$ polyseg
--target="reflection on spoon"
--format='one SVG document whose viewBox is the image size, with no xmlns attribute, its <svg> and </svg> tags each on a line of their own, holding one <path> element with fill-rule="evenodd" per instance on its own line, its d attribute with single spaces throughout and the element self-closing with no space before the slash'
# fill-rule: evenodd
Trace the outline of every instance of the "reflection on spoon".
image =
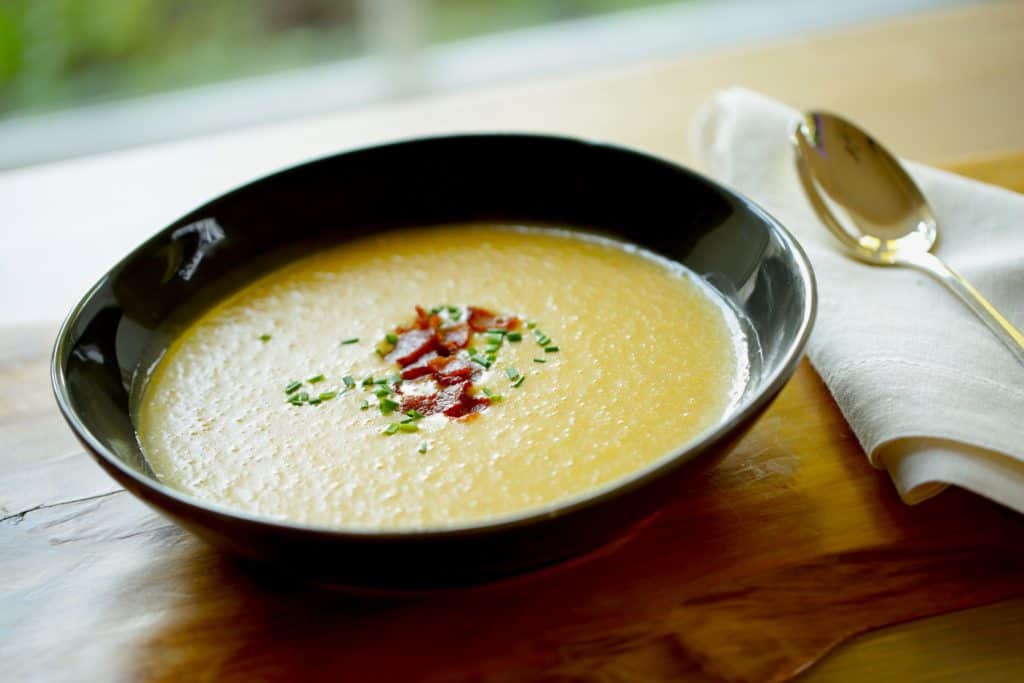
<svg viewBox="0 0 1024 683">
<path fill-rule="evenodd" d="M 995 334 L 1024 365 L 1024 335 L 1018 330 L 968 282 L 931 252 L 938 235 L 937 222 L 921 191 L 895 158 L 863 130 L 838 116 L 818 111 L 805 113 L 794 133 L 793 142 L 800 179 L 810 202 L 824 223 L 854 257 L 871 264 L 914 267 L 934 277 L 954 292 Z M 839 221 L 829 205 L 839 206 L 848 215 L 849 221 Z"/>
</svg>

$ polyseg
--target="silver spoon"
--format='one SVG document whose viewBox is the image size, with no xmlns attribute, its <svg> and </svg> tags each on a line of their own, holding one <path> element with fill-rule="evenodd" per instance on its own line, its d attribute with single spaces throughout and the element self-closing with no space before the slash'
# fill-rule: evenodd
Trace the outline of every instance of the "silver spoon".
<svg viewBox="0 0 1024 683">
<path fill-rule="evenodd" d="M 938 235 L 937 223 L 929 205 L 918 187 L 894 157 L 868 134 L 839 116 L 819 111 L 806 112 L 796 128 L 793 139 L 798 172 L 808 199 L 824 223 L 854 257 L 874 265 L 910 266 L 931 275 L 955 293 L 992 331 L 1024 365 L 1024 335 L 969 283 L 931 252 Z M 841 222 L 829 205 L 841 207 L 851 220 Z"/>
</svg>

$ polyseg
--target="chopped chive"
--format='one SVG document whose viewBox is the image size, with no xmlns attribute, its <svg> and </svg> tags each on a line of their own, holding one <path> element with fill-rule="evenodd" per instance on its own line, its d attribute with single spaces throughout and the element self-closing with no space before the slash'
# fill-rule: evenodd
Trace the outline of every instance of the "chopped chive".
<svg viewBox="0 0 1024 683">
<path fill-rule="evenodd" d="M 512 384 L 513 388 L 518 388 L 523 383 L 525 379 L 525 375 L 520 375 Z"/>
<path fill-rule="evenodd" d="M 341 342 L 342 345 L 348 345 L 357 343 L 360 340 L 357 336 L 356 338 L 352 338 L 346 339 Z"/>
<path fill-rule="evenodd" d="M 487 334 L 491 334 L 503 336 L 509 332 L 502 328 L 492 328 L 487 330 Z"/>
<path fill-rule="evenodd" d="M 422 454 L 426 453 L 428 449 L 428 444 L 426 441 L 422 441 L 424 442 L 421 442 L 418 448 L 418 452 Z"/>
<path fill-rule="evenodd" d="M 548 346 L 544 348 L 545 353 L 552 353 L 560 351 L 558 346 Z"/>
<path fill-rule="evenodd" d="M 369 406 L 369 401 L 364 399 L 361 404 L 360 406 L 360 410 L 368 410 Z"/>
<path fill-rule="evenodd" d="M 391 414 L 400 404 L 396 402 L 387 398 L 381 398 L 379 402 L 379 406 L 382 414 L 387 415 Z"/>
<path fill-rule="evenodd" d="M 546 363 L 546 360 L 542 358 L 535 358 L 534 357 L 533 362 L 538 363 Z"/>
<path fill-rule="evenodd" d="M 487 397 L 491 397 L 493 396 L 492 392 L 487 388 L 485 386 L 482 390 L 482 391 Z"/>
<path fill-rule="evenodd" d="M 269 334 L 264 333 L 259 336 L 259 340 L 263 342 L 267 342 L 271 339 L 271 335 Z"/>
<path fill-rule="evenodd" d="M 395 346 L 398 342 L 398 336 L 392 333 L 388 333 L 385 338 L 388 343 Z"/>
<path fill-rule="evenodd" d="M 499 403 L 503 401 L 503 396 L 499 394 L 493 394 L 487 397 L 493 403 Z"/>
<path fill-rule="evenodd" d="M 293 397 L 289 399 L 288 398 L 287 402 L 294 406 L 300 406 L 304 404 L 303 401 L 299 400 L 298 397 Z"/>
<path fill-rule="evenodd" d="M 303 391 L 298 394 L 297 399 L 300 401 L 309 401 L 309 395 L 307 392 Z"/>
<path fill-rule="evenodd" d="M 322 382 L 326 377 L 322 374 L 318 374 L 306 380 L 308 382 L 311 384 Z"/>
<path fill-rule="evenodd" d="M 312 405 L 317 405 L 321 403 L 322 401 L 320 398 L 316 397 L 309 399 L 309 404 Z"/>
<path fill-rule="evenodd" d="M 418 425 L 411 423 L 400 423 L 398 426 L 399 431 L 406 433 L 413 433 L 419 431 Z"/>
<path fill-rule="evenodd" d="M 529 321 L 527 324 L 527 329 L 533 330 L 537 327 L 537 323 L 534 321 Z"/>
<path fill-rule="evenodd" d="M 374 392 L 377 397 L 382 398 L 389 396 L 392 392 L 388 389 L 382 388 Z"/>
<path fill-rule="evenodd" d="M 405 414 L 409 417 L 413 419 L 421 419 L 425 416 L 421 412 L 413 409 L 406 412 Z"/>
<path fill-rule="evenodd" d="M 399 429 L 399 425 L 396 423 L 391 423 L 383 430 L 383 434 L 388 435 L 392 435 L 396 433 Z"/>
<path fill-rule="evenodd" d="M 459 308 L 453 305 L 449 305 L 445 307 L 449 313 L 452 314 L 458 313 L 460 310 Z"/>
<path fill-rule="evenodd" d="M 318 397 L 320 401 L 324 401 L 331 400 L 337 396 L 337 392 L 335 391 L 322 392 Z"/>
<path fill-rule="evenodd" d="M 372 375 L 368 376 L 362 380 L 361 385 L 361 386 L 366 387 L 372 385 L 374 382 Z"/>
<path fill-rule="evenodd" d="M 375 348 L 375 353 L 382 358 L 386 357 L 386 352 L 384 351 L 380 348 Z"/>
<path fill-rule="evenodd" d="M 506 374 L 510 380 L 514 381 L 520 377 L 519 371 L 513 366 L 510 366 L 505 369 Z"/>
<path fill-rule="evenodd" d="M 373 384 L 380 385 L 386 385 L 388 382 L 386 378 L 381 378 L 373 381 Z"/>
<path fill-rule="evenodd" d="M 522 334 L 519 332 L 509 332 L 506 337 L 510 342 L 520 342 L 522 339 Z"/>
<path fill-rule="evenodd" d="M 352 389 L 355 385 L 355 379 L 351 376 L 345 376 L 341 379 L 346 387 L 346 390 Z"/>
<path fill-rule="evenodd" d="M 395 385 L 401 382 L 403 380 L 399 374 L 390 374 L 387 378 L 387 383 Z"/>
<path fill-rule="evenodd" d="M 291 382 L 286 386 L 284 390 L 286 394 L 292 394 L 302 386 L 302 382 L 297 380 Z"/>
<path fill-rule="evenodd" d="M 400 424 L 409 424 L 415 421 L 415 419 L 410 417 L 407 417 L 400 420 Z"/>
</svg>

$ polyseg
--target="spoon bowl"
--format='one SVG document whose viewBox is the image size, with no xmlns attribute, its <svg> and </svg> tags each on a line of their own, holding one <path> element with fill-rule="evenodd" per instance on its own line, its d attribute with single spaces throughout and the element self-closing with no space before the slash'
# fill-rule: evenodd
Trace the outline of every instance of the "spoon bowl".
<svg viewBox="0 0 1024 683">
<path fill-rule="evenodd" d="M 1024 336 L 972 285 L 931 252 L 937 241 L 939 232 L 937 221 L 924 195 L 897 159 L 864 130 L 839 116 L 821 111 L 806 112 L 794 131 L 793 140 L 798 175 L 809 201 L 825 225 L 854 257 L 871 264 L 913 267 L 934 277 L 956 294 L 993 332 L 1024 365 Z"/>
</svg>

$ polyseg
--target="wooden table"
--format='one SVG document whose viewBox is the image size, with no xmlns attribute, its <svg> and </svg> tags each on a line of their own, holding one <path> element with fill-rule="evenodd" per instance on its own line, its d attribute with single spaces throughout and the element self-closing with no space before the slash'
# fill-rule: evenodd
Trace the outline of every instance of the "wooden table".
<svg viewBox="0 0 1024 683">
<path fill-rule="evenodd" d="M 585 562 L 505 584 L 399 603 L 359 602 L 290 585 L 237 565 L 151 513 L 116 487 L 81 451 L 57 416 L 47 387 L 46 364 L 53 323 L 7 325 L 0 336 L 0 436 L 0 664 L 1 677 L 76 680 L 408 678 L 514 680 L 758 680 L 791 674 L 844 638 L 866 628 L 972 605 L 989 605 L 875 631 L 841 646 L 805 675 L 806 680 L 1019 680 L 1024 662 L 1024 579 L 1024 520 L 976 497 L 954 490 L 916 509 L 900 504 L 884 474 L 871 470 L 820 381 L 806 363 L 753 432 L 710 476 L 633 537 Z M 1017 3 L 972 7 L 740 52 L 636 67 L 611 73 L 326 118 L 0 175 L 0 206 L 5 207 L 4 249 L 0 257 L 2 323 L 55 319 L 99 272 L 141 237 L 204 198 L 263 171 L 312 155 L 387 138 L 450 130 L 509 128 L 562 132 L 623 142 L 686 161 L 685 125 L 698 103 L 717 88 L 741 83 L 801 106 L 827 106 L 859 120 L 905 155 L 937 163 L 979 155 L 1004 156 L 955 166 L 962 172 L 1024 191 L 1024 155 L 1007 154 L 1024 148 L 1024 5 Z"/>
</svg>

